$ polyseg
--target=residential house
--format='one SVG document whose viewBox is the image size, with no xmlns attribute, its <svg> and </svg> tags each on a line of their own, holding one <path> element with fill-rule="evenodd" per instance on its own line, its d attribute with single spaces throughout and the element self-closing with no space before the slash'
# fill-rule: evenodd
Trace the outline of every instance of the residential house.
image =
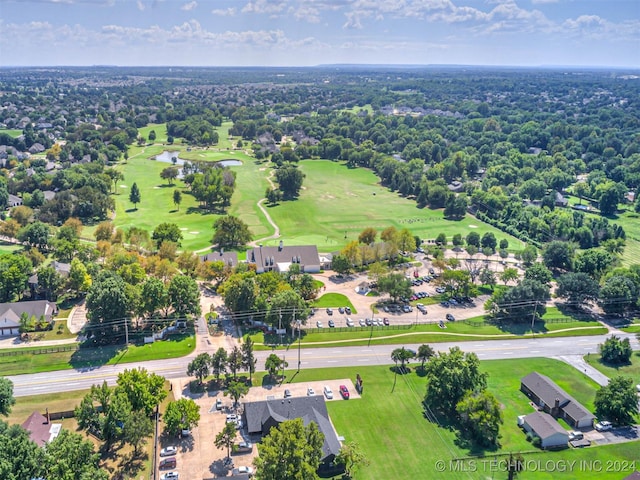
<svg viewBox="0 0 640 480">
<path fill-rule="evenodd" d="M 300 271 L 304 273 L 316 273 L 320 272 L 320 260 L 316 245 L 300 246 L 284 246 L 282 240 L 278 247 L 261 246 L 255 247 L 247 251 L 247 262 L 256 266 L 256 273 L 264 273 L 270 271 L 284 272 L 288 271 L 291 265 L 296 264 L 300 266 Z"/>
<path fill-rule="evenodd" d="M 320 432 L 324 433 L 324 442 L 322 448 L 322 456 L 319 471 L 328 470 L 332 471 L 336 468 L 333 462 L 342 447 L 329 417 L 323 395 L 316 395 L 304 397 L 292 397 L 284 399 L 276 399 L 245 403 L 244 408 L 244 421 L 249 434 L 256 434 L 267 435 L 271 429 L 284 421 L 301 418 L 305 426 L 312 422 L 316 423 Z"/>
<path fill-rule="evenodd" d="M 56 305 L 46 300 L 39 300 L 37 301 L 31 301 L 7 303 L 0 304 L 0 337 L 15 336 L 19 334 L 20 323 L 20 319 L 23 313 L 28 314 L 30 318 L 33 316 L 39 319 L 42 317 L 47 321 L 52 322 L 54 316 L 57 312 Z"/>
<path fill-rule="evenodd" d="M 71 267 L 71 263 L 66 263 L 55 261 L 51 262 L 51 267 L 61 276 L 65 278 L 69 277 Z M 36 273 L 29 277 L 28 284 L 31 290 L 32 296 L 34 296 L 39 285 L 38 274 Z"/>
<path fill-rule="evenodd" d="M 21 425 L 24 429 L 28 431 L 31 440 L 41 447 L 55 439 L 59 434 L 61 430 L 62 424 L 58 423 L 51 423 L 48 414 L 45 416 L 38 412 L 34 411 Z"/>
<path fill-rule="evenodd" d="M 219 251 L 210 253 L 206 255 L 200 256 L 200 262 L 206 262 L 221 261 L 227 266 L 233 268 L 238 265 L 238 257 L 236 252 L 226 252 L 222 249 Z"/>
<path fill-rule="evenodd" d="M 569 202 L 568 201 L 560 192 L 556 191 L 555 194 L 555 206 L 560 207 L 567 207 Z"/>
<path fill-rule="evenodd" d="M 537 411 L 518 419 L 524 430 L 540 438 L 542 448 L 554 448 L 567 447 L 569 435 L 567 431 L 550 415 L 546 413 Z"/>
<path fill-rule="evenodd" d="M 7 207 L 10 208 L 23 205 L 23 200 L 19 197 L 15 195 L 11 194 L 8 195 Z"/>
<path fill-rule="evenodd" d="M 562 418 L 570 425 L 575 428 L 586 428 L 592 426 L 595 416 L 582 405 L 569 395 L 549 378 L 536 372 L 533 372 L 521 379 L 521 391 L 527 395 L 532 401 L 544 411 L 556 418 Z"/>
</svg>

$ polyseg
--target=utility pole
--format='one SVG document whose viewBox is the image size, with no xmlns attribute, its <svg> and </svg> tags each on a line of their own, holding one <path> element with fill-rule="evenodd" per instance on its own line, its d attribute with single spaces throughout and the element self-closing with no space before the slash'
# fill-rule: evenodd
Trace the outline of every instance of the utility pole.
<svg viewBox="0 0 640 480">
<path fill-rule="evenodd" d="M 534 310 L 532 316 L 532 321 L 531 325 L 532 333 L 532 338 L 534 338 L 535 337 L 534 326 L 535 319 L 537 315 L 537 309 L 539 301 L 538 303 L 537 299 L 534 306 Z"/>
<path fill-rule="evenodd" d="M 128 342 L 129 344 L 128 337 L 128 324 L 126 316 L 124 319 L 125 333 L 125 345 L 128 350 Z"/>
<path fill-rule="evenodd" d="M 298 366 L 297 373 L 299 373 L 301 365 L 301 321 L 297 319 L 296 323 L 298 331 Z M 295 320 L 295 308 L 293 314 Z"/>
</svg>

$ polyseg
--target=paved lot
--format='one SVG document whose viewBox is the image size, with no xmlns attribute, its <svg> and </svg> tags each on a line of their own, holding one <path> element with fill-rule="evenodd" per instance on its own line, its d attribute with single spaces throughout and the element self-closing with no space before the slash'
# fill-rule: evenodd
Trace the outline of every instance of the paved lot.
<svg viewBox="0 0 640 480">
<path fill-rule="evenodd" d="M 174 391 L 177 399 L 181 396 L 190 397 L 199 405 L 201 417 L 198 427 L 193 429 L 189 438 L 161 438 L 160 448 L 170 445 L 176 445 L 178 449 L 176 470 L 182 478 L 190 480 L 206 480 L 231 475 L 231 468 L 224 465 L 223 461 L 226 456 L 226 450 L 218 450 L 213 443 L 216 435 L 222 430 L 226 421 L 226 413 L 233 413 L 231 400 L 220 392 L 209 392 L 201 394 L 191 394 L 187 387 L 190 377 L 172 381 Z M 343 401 L 339 393 L 339 385 L 346 385 L 349 390 L 351 399 L 360 399 L 351 379 L 340 379 L 323 382 L 311 382 L 307 384 L 286 384 L 267 387 L 252 387 L 243 401 L 256 401 L 274 398 L 284 398 L 284 389 L 290 389 L 292 396 L 306 396 L 308 387 L 312 387 L 317 395 L 321 395 L 324 385 L 329 385 L 335 395 L 332 401 Z M 251 436 L 243 429 L 238 431 L 236 442 L 244 440 L 255 444 L 252 453 L 232 455 L 235 467 L 242 465 L 250 466 L 258 452 L 256 444 L 259 440 L 259 436 Z M 216 410 L 215 405 L 217 398 L 221 398 L 223 402 L 223 411 Z"/>
</svg>

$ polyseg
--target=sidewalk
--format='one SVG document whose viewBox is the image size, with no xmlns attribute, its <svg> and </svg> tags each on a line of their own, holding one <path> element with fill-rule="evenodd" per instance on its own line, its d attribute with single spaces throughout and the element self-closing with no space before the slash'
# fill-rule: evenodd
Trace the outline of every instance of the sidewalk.
<svg viewBox="0 0 640 480">
<path fill-rule="evenodd" d="M 560 360 L 572 366 L 589 377 L 601 386 L 606 386 L 609 381 L 608 377 L 587 363 L 581 355 L 568 355 L 564 356 L 554 356 L 553 358 Z"/>
</svg>

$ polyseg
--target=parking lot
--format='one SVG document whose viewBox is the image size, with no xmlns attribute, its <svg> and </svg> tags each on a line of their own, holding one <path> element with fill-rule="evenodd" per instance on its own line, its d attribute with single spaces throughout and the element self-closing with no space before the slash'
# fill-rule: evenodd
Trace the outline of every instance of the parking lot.
<svg viewBox="0 0 640 480">
<path fill-rule="evenodd" d="M 253 459 L 258 455 L 257 443 L 261 437 L 255 435 L 249 435 L 244 427 L 238 430 L 236 442 L 247 441 L 254 444 L 252 452 L 232 455 L 234 466 L 225 465 L 224 460 L 227 454 L 226 450 L 221 450 L 215 447 L 214 442 L 215 437 L 223 428 L 227 419 L 227 414 L 236 413 L 232 407 L 232 401 L 220 392 L 209 392 L 202 394 L 192 394 L 188 392 L 188 382 L 192 379 L 187 378 L 172 381 L 174 391 L 193 399 L 200 408 L 201 419 L 198 426 L 193 429 L 189 437 L 179 438 L 161 438 L 158 449 L 171 445 L 178 447 L 176 468 L 160 471 L 162 473 L 171 470 L 179 471 L 180 479 L 191 480 L 207 480 L 231 475 L 233 467 L 244 466 L 252 466 Z M 289 390 L 292 396 L 306 396 L 310 386 L 316 395 L 322 395 L 324 386 L 328 385 L 333 391 L 333 399 L 328 401 L 344 401 L 339 393 L 339 385 L 347 386 L 352 400 L 360 398 L 351 379 L 339 379 L 322 382 L 311 382 L 303 384 L 287 384 L 263 387 L 252 387 L 242 402 L 257 401 L 271 399 L 284 398 L 285 390 Z M 216 410 L 216 401 L 219 397 L 223 404 L 222 410 Z M 161 423 L 160 430 L 164 429 Z M 237 413 L 241 413 L 241 408 Z"/>
</svg>

